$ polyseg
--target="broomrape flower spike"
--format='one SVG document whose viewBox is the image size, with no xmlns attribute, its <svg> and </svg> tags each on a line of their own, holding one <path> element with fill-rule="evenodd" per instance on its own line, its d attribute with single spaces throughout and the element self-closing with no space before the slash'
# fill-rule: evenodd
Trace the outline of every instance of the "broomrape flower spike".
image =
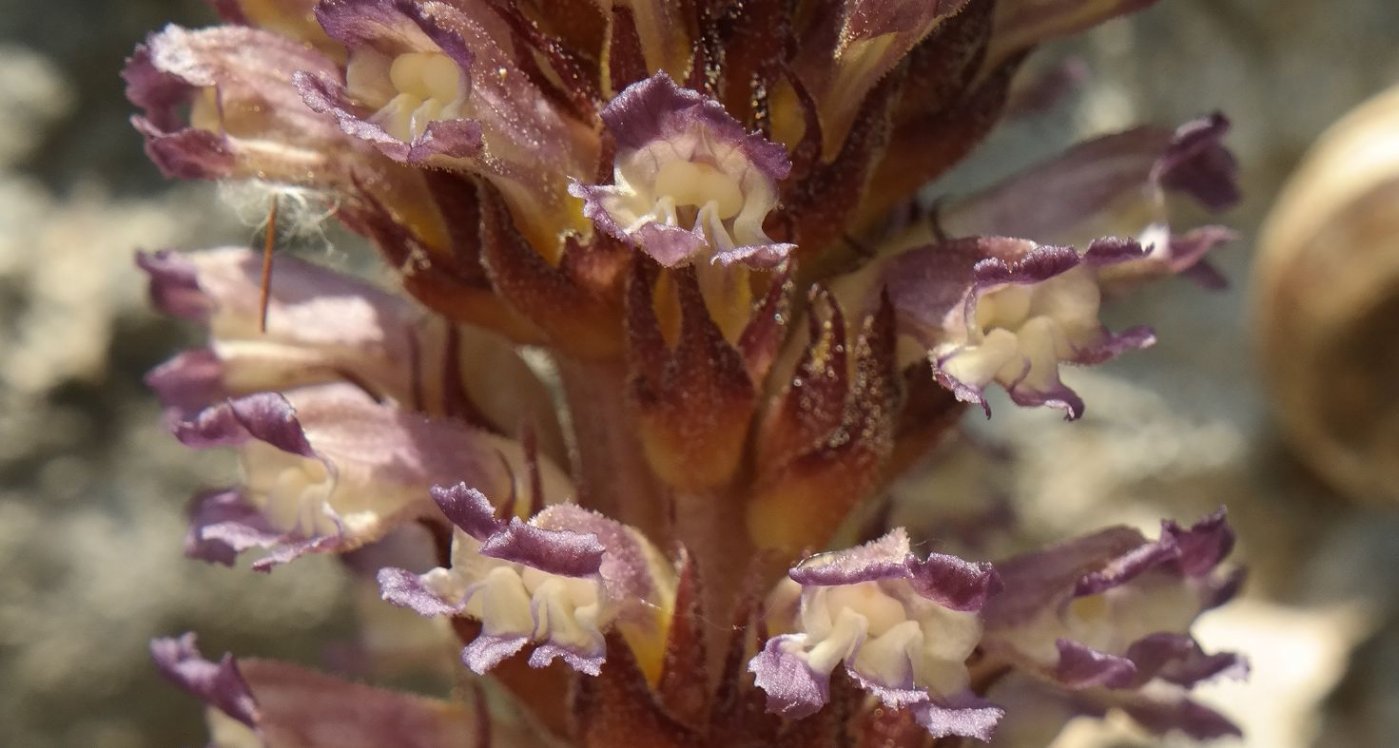
<svg viewBox="0 0 1399 748">
<path fill-rule="evenodd" d="M 943 739 L 1050 741 L 1068 719 L 1122 713 L 1152 731 L 1205 739 L 1237 732 L 1227 718 L 1190 699 L 1195 684 L 1247 671 L 1240 656 L 1204 651 L 1190 633 L 1195 618 L 1231 597 L 1242 577 L 1223 563 L 1234 538 L 1221 513 L 1187 528 L 1167 522 L 1156 540 L 1119 526 L 990 563 L 948 556 L 879 511 L 889 487 L 909 475 L 994 386 L 1020 406 L 1058 408 L 1074 420 L 1087 406 L 1060 378 L 1064 365 L 1094 365 L 1155 340 L 1146 326 L 1111 332 L 1100 321 L 1105 304 L 1145 283 L 1179 274 L 1217 285 L 1204 256 L 1231 235 L 1221 226 L 1188 226 L 1173 209 L 1180 195 L 1219 211 L 1239 198 L 1224 116 L 1101 135 L 971 196 L 941 195 L 931 220 L 911 220 L 919 192 L 977 146 L 1001 114 L 1021 60 L 1037 45 L 1152 4 L 1111 0 L 916 0 L 803 2 L 703 0 L 219 0 L 220 26 L 162 29 L 136 50 L 123 73 L 151 159 L 170 177 L 265 183 L 321 198 L 386 261 L 381 284 L 279 253 L 268 261 L 243 248 L 139 254 L 155 307 L 204 328 L 208 340 L 149 373 L 172 435 L 191 448 L 231 450 L 242 470 L 237 481 L 199 491 L 190 503 L 187 556 L 269 572 L 310 553 L 341 556 L 353 583 L 437 623 L 419 648 L 387 607 L 365 609 L 363 663 L 387 640 L 406 666 L 456 650 L 472 684 L 443 701 L 336 679 L 282 663 L 200 655 L 192 635 L 155 640 L 151 655 L 167 678 L 205 702 L 215 746 L 731 746 L 922 745 Z M 995 519 L 1000 532 L 1017 533 L 1010 507 Z"/>
</svg>

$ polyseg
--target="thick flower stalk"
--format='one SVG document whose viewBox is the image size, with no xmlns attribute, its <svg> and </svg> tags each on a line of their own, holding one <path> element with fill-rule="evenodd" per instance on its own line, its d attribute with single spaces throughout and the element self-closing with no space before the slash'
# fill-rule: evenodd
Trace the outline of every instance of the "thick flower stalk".
<svg viewBox="0 0 1399 748">
<path fill-rule="evenodd" d="M 221 27 L 159 31 L 130 58 L 124 76 L 151 159 L 171 177 L 263 181 L 273 209 L 282 190 L 318 192 L 385 260 L 384 284 L 238 248 L 138 256 L 158 308 L 206 327 L 210 340 L 149 374 L 175 436 L 190 447 L 234 449 L 243 472 L 238 485 L 203 492 L 192 502 L 188 555 L 229 565 L 247 551 L 263 571 L 310 553 L 337 554 L 390 604 L 442 623 L 460 644 L 460 689 L 446 702 L 348 683 L 276 663 L 204 660 L 190 635 L 152 645 L 160 671 L 208 703 L 214 745 L 687 746 L 946 745 L 1120 709 L 1147 729 L 1205 738 L 1233 731 L 1227 720 L 1187 698 L 1195 683 L 1244 670 L 1234 655 L 1205 653 L 1188 632 L 1195 616 L 1231 595 L 1238 576 L 1220 566 L 1233 541 L 1221 513 L 1187 529 L 1167 522 L 1158 541 L 1118 527 L 1012 559 L 958 559 L 887 523 L 888 489 L 949 436 L 970 402 L 989 415 L 993 389 L 1020 406 L 1058 408 L 1071 421 L 1090 407 L 1065 381 L 1066 366 L 1097 364 L 1154 342 L 1150 328 L 1107 329 L 1101 307 L 1144 283 L 1181 273 L 1217 283 L 1203 255 L 1230 236 L 1222 227 L 1182 227 L 1171 209 L 1181 195 L 1219 211 L 1238 199 L 1223 116 L 1099 137 L 980 192 L 921 202 L 919 191 L 972 151 L 1005 111 L 1018 66 L 1036 45 L 1152 4 L 1111 0 L 750 0 L 220 0 Z"/>
</svg>

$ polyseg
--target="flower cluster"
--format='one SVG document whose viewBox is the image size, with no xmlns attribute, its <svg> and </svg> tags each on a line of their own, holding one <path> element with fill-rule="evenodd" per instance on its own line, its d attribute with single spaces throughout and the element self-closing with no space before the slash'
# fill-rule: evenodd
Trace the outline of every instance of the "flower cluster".
<svg viewBox="0 0 1399 748">
<path fill-rule="evenodd" d="M 626 746 L 920 744 L 939 738 L 997 740 L 999 725 L 1121 710 L 1150 730 L 1212 738 L 1235 728 L 1187 695 L 1196 682 L 1245 670 L 1237 656 L 1205 653 L 1188 632 L 1195 616 L 1232 595 L 1240 577 L 1221 565 L 1233 542 L 1222 512 L 1186 529 L 1168 521 L 1155 541 L 1122 526 L 1012 558 L 972 560 L 913 550 L 926 540 L 885 524 L 888 487 L 917 466 L 994 387 L 1018 405 L 1057 407 L 1072 421 L 1087 407 L 1060 375 L 1063 364 L 1092 365 L 1154 342 L 1146 326 L 1113 332 L 1099 320 L 1102 304 L 1147 282 L 1181 273 L 1209 284 L 1220 281 L 1203 256 L 1231 234 L 1216 225 L 1182 229 L 1170 210 L 1182 196 L 1219 211 L 1238 199 L 1224 118 L 1215 114 L 1173 129 L 1143 127 L 1089 141 L 982 192 L 921 203 L 918 192 L 970 152 L 1018 97 L 1040 95 L 1014 75 L 1033 47 L 1151 4 L 1118 0 L 692 0 L 218 0 L 224 26 L 159 31 L 130 57 L 124 76 L 151 159 L 170 177 L 258 181 L 333 198 L 336 218 L 374 245 L 390 271 L 388 288 L 304 261 L 238 249 L 140 254 L 158 308 L 207 327 L 209 344 L 181 354 L 149 374 L 174 436 L 190 447 L 236 449 L 242 481 L 194 498 L 187 554 L 231 566 L 247 550 L 264 572 L 306 554 L 342 554 L 386 602 L 452 624 L 469 685 L 450 703 L 353 684 L 277 663 L 203 659 L 190 635 L 153 644 L 160 671 L 209 703 L 215 745 Z"/>
</svg>

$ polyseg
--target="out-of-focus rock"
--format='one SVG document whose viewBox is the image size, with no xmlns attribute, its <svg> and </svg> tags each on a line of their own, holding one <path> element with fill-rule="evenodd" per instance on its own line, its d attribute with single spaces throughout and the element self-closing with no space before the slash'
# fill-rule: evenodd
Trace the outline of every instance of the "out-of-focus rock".
<svg viewBox="0 0 1399 748">
<path fill-rule="evenodd" d="M 1265 372 L 1274 396 L 1274 411 L 1298 457 L 1337 489 L 1357 499 L 1399 501 L 1399 310 L 1399 86 L 1354 110 L 1325 133 L 1288 183 L 1262 228 L 1254 271 L 1257 287 L 1253 312 Z"/>
<path fill-rule="evenodd" d="M 0 45 L 0 100 L 8 104 L 0 110 L 0 164 L 12 164 L 31 153 L 39 143 L 45 128 L 70 111 L 75 104 L 73 88 L 58 69 L 41 56 L 25 48 L 8 44 Z"/>
</svg>

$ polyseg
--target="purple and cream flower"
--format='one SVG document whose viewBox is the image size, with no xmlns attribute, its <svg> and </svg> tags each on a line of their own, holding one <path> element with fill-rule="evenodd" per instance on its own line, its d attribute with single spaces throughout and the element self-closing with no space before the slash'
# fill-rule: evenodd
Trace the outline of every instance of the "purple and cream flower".
<svg viewBox="0 0 1399 748">
<path fill-rule="evenodd" d="M 999 583 L 989 564 L 978 564 L 935 553 L 921 560 L 910 551 L 907 535 L 900 529 L 860 547 L 812 556 L 794 567 L 769 600 L 769 626 L 776 630 L 792 631 L 770 638 L 748 667 L 767 695 L 768 710 L 795 719 L 816 713 L 829 701 L 832 672 L 842 666 L 846 674 L 890 708 L 910 710 L 922 726 L 935 736 L 960 735 L 987 739 L 1002 714 L 1000 709 L 971 695 L 966 661 L 980 641 L 982 630 L 978 612 Z"/>
<path fill-rule="evenodd" d="M 596 676 L 606 659 L 606 633 L 616 628 L 635 650 L 653 660 L 664 637 L 666 611 L 673 607 L 674 581 L 669 566 L 640 532 L 573 504 L 547 506 L 525 522 L 517 516 L 503 521 L 483 493 L 464 484 L 432 488 L 432 498 L 455 526 L 450 568 L 436 568 L 420 576 L 396 567 L 381 570 L 378 576 L 384 599 L 427 616 L 461 616 L 481 622 L 481 633 L 463 649 L 462 660 L 472 670 L 483 675 L 530 644 L 529 665 L 543 668 L 558 658 L 580 672 Z"/>
<path fill-rule="evenodd" d="M 1111 359 L 1123 351 L 1149 346 L 1155 341 L 1150 329 L 1139 327 L 1111 334 L 1099 320 L 1101 294 L 1098 275 L 1109 267 L 1141 257 L 1141 248 L 1131 241 L 1099 240 L 1082 253 L 1068 247 L 1040 246 L 1029 240 L 998 237 L 978 237 L 944 242 L 899 254 L 889 263 L 884 275 L 887 291 L 899 315 L 901 333 L 912 338 L 931 361 L 937 380 L 964 401 L 980 404 L 989 416 L 984 390 L 994 382 L 1004 387 L 1014 402 L 1023 406 L 1046 405 L 1064 410 L 1068 419 L 1079 418 L 1084 408 L 1081 398 L 1060 380 L 1060 364 L 1095 364 Z"/>
<path fill-rule="evenodd" d="M 778 201 L 778 185 L 792 168 L 785 147 L 747 131 L 718 102 L 692 90 L 679 87 L 663 72 L 623 90 L 600 113 L 617 146 L 612 184 L 591 186 L 575 182 L 569 192 L 585 201 L 584 212 L 599 230 L 637 247 L 667 268 L 704 258 L 723 265 L 740 263 L 757 268 L 774 268 L 795 246 L 774 241 L 764 232 L 763 223 Z"/>
<path fill-rule="evenodd" d="M 1206 253 L 1235 236 L 1230 230 L 1212 224 L 1180 232 L 1172 227 L 1171 204 L 1174 195 L 1186 196 L 1213 213 L 1227 209 L 1238 203 L 1237 163 L 1223 143 L 1230 122 L 1217 113 L 1185 123 L 1176 129 L 1143 126 L 1089 140 L 985 190 L 943 206 L 938 213 L 939 228 L 951 236 L 999 235 L 1032 237 L 1047 244 L 1085 245 L 1101 236 L 1133 236 L 1146 250 L 1141 257 L 1103 272 L 1104 284 L 1116 289 L 1156 277 L 1181 273 L 1208 286 L 1219 286 L 1225 281 L 1205 260 Z"/>
<path fill-rule="evenodd" d="M 207 325 L 211 339 L 208 347 L 186 352 L 151 372 L 147 380 L 166 405 L 187 416 L 228 397 L 350 379 L 380 396 L 411 405 L 421 381 L 414 381 L 413 368 L 402 363 L 423 358 L 429 332 L 422 315 L 403 299 L 360 281 L 290 257 L 275 257 L 269 290 L 265 330 L 260 329 L 260 256 L 244 248 L 230 248 L 185 254 L 167 251 L 138 255 L 137 263 L 150 277 L 150 295 L 157 308 L 171 315 Z"/>
<path fill-rule="evenodd" d="M 326 384 L 279 393 L 261 393 L 228 400 L 175 427 L 176 438 L 192 448 L 235 447 L 244 477 L 238 489 L 201 494 L 193 509 L 193 525 L 187 549 L 195 556 L 228 564 L 237 553 L 257 546 L 271 551 L 254 566 L 262 570 L 309 552 L 346 551 L 382 537 L 395 526 L 412 519 L 432 516 L 436 509 L 426 494 L 431 485 L 463 476 L 504 496 L 523 489 L 528 458 L 518 443 L 447 420 L 431 419 L 379 403 L 351 384 Z M 547 461 L 538 460 L 544 496 L 560 498 L 572 492 L 567 478 Z"/>
<path fill-rule="evenodd" d="M 582 228 L 574 209 L 566 203 L 567 177 L 594 173 L 598 144 L 592 129 L 526 81 L 531 75 L 503 22 L 483 0 L 459 4 L 411 2 L 407 0 L 325 0 L 316 6 L 316 16 L 328 35 L 350 50 L 343 72 L 297 71 L 293 78 L 308 108 L 330 116 L 350 138 L 369 143 L 394 161 L 481 176 L 500 192 L 522 221 L 527 236 L 546 254 L 556 253 L 560 232 Z"/>
<path fill-rule="evenodd" d="M 406 299 L 354 277 L 285 255 L 275 255 L 270 266 L 265 329 L 261 329 L 261 257 L 248 249 L 226 248 L 188 253 L 165 251 L 138 254 L 137 263 L 150 277 L 149 293 L 155 306 L 166 314 L 204 324 L 211 338 L 206 346 L 183 352 L 150 372 L 145 379 L 177 423 L 226 398 L 343 381 L 355 384 L 378 399 L 434 416 L 468 416 L 502 434 L 530 425 L 545 455 L 562 459 L 564 450 L 549 394 L 506 339 L 479 329 L 454 325 L 425 312 Z"/>
<path fill-rule="evenodd" d="M 1165 520 L 1159 539 L 1150 542 L 1134 529 L 1114 527 L 1045 550 L 1021 555 L 995 565 L 1006 587 L 985 609 L 987 628 L 983 646 L 990 656 L 1003 658 L 1069 689 L 1138 689 L 1155 679 L 1187 688 L 1205 679 L 1246 673 L 1246 665 L 1236 654 L 1205 654 L 1188 632 L 1197 615 L 1228 600 L 1238 588 L 1240 575 L 1218 567 L 1232 548 L 1234 537 L 1221 511 L 1186 529 Z"/>
<path fill-rule="evenodd" d="M 168 175 L 186 178 L 256 177 L 304 184 L 304 174 L 340 171 L 332 152 L 354 145 L 331 124 L 304 106 L 287 73 L 299 69 L 321 75 L 334 75 L 335 63 L 315 49 L 288 38 L 260 29 L 233 26 L 191 31 L 171 25 L 139 46 L 123 71 L 128 97 L 144 111 L 132 121 L 145 138 L 149 157 Z"/>
<path fill-rule="evenodd" d="M 437 20 L 422 5 L 375 0 L 336 0 L 317 4 L 316 16 L 329 35 L 348 48 L 342 95 L 336 77 L 302 71 L 295 79 L 312 110 L 333 114 L 347 135 L 370 142 L 386 155 L 399 161 L 418 162 L 437 156 L 452 158 L 476 154 L 481 145 L 480 125 L 465 118 L 466 103 L 472 92 L 469 74 L 473 57 L 461 36 L 449 29 L 447 19 Z"/>
</svg>

